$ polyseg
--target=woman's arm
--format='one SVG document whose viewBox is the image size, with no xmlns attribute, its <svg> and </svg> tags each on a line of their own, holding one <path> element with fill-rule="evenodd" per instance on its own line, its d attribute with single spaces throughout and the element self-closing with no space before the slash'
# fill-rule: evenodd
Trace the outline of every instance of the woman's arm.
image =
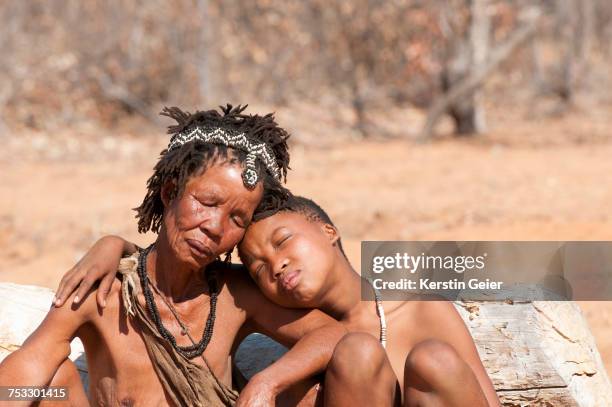
<svg viewBox="0 0 612 407">
<path fill-rule="evenodd" d="M 136 245 L 118 236 L 109 235 L 99 239 L 77 263 L 63 277 L 58 287 L 54 300 L 55 307 L 61 307 L 69 296 L 77 289 L 77 293 L 72 302 L 79 303 L 96 282 L 100 281 L 96 296 L 99 307 L 106 307 L 106 299 L 115 276 L 120 259 L 125 256 L 133 253 L 139 249 Z"/>
<path fill-rule="evenodd" d="M 81 326 L 85 325 L 96 310 L 95 302 L 91 298 L 86 300 L 81 307 L 66 307 L 58 308 L 52 307 L 45 318 L 37 328 L 26 340 L 21 347 L 6 357 L 0 364 L 0 386 L 46 386 L 51 380 L 59 367 L 68 357 L 70 353 L 70 344 Z"/>
</svg>

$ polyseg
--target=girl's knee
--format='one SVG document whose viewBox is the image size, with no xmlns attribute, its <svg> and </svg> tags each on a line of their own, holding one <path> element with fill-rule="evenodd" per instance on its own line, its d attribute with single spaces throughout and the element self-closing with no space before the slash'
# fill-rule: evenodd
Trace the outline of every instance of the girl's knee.
<svg viewBox="0 0 612 407">
<path fill-rule="evenodd" d="M 454 348 L 445 342 L 433 339 L 428 339 L 415 345 L 408 355 L 405 362 L 405 376 L 407 380 L 417 377 L 429 384 L 434 386 L 442 382 L 455 375 L 461 375 L 467 366 L 454 349 Z"/>
<path fill-rule="evenodd" d="M 410 405 L 465 405 L 476 406 L 487 405 L 486 398 L 483 393 L 476 377 L 469 366 L 459 355 L 452 346 L 442 341 L 432 339 L 418 343 L 411 351 L 406 359 L 404 381 L 404 392 L 406 399 L 411 401 Z"/>
<path fill-rule="evenodd" d="M 392 405 L 396 395 L 397 379 L 386 354 L 385 350 L 374 336 L 363 333 L 348 333 L 337 345 L 327 369 L 325 378 L 324 397 L 326 405 Z"/>
<path fill-rule="evenodd" d="M 340 373 L 343 375 L 357 373 L 363 375 L 378 369 L 384 364 L 386 357 L 385 351 L 382 347 L 378 340 L 371 335 L 364 333 L 349 333 L 339 341 L 334 350 L 332 357 L 328 366 L 328 371 L 335 373 Z"/>
</svg>

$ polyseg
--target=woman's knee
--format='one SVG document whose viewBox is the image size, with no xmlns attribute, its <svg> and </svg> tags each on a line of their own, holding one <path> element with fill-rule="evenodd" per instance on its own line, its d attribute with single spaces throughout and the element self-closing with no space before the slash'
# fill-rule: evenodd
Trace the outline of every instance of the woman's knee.
<svg viewBox="0 0 612 407">
<path fill-rule="evenodd" d="M 75 405 L 84 406 L 89 405 L 83 384 L 81 380 L 80 375 L 76 366 L 71 360 L 67 359 L 60 365 L 49 385 L 55 387 L 63 387 L 68 389 L 68 396 L 71 405 Z M 42 401 L 36 406 L 43 407 L 57 405 L 57 403 L 53 401 Z"/>
<path fill-rule="evenodd" d="M 77 369 L 75 364 L 70 360 L 66 359 L 60 366 L 56 372 L 52 380 L 51 385 L 54 386 L 70 386 L 78 384 L 81 384 L 80 376 Z"/>
</svg>

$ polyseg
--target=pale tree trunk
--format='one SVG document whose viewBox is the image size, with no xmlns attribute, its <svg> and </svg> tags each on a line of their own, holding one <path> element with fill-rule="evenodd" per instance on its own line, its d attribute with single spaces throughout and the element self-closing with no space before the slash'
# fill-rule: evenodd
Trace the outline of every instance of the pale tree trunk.
<svg viewBox="0 0 612 407">
<path fill-rule="evenodd" d="M 577 24 L 576 5 L 576 0 L 559 0 L 557 3 L 557 9 L 562 41 L 564 45 L 563 56 L 560 61 L 560 76 L 559 81 L 556 87 L 556 93 L 563 103 L 570 104 L 573 98 L 575 72 L 576 52 L 576 28 Z"/>
<path fill-rule="evenodd" d="M 464 136 L 478 132 L 476 120 L 476 110 L 474 92 L 463 97 L 449 104 L 446 112 L 450 115 L 454 122 L 455 126 L 455 133 L 459 136 Z M 471 70 L 470 49 L 467 42 L 463 42 L 456 46 L 455 56 L 445 68 L 442 74 L 442 88 L 444 95 L 448 95 L 456 85 L 469 76 Z"/>
<path fill-rule="evenodd" d="M 565 45 L 564 55 L 560 62 L 561 64 L 560 70 L 561 74 L 560 82 L 556 92 L 560 98 L 565 103 L 571 103 L 575 95 L 576 89 L 588 74 L 588 58 L 590 51 L 593 37 L 595 13 L 593 0 L 560 0 L 557 2 L 559 23 L 561 27 L 561 34 L 562 40 Z"/>
<path fill-rule="evenodd" d="M 453 47 L 453 54 L 442 72 L 442 89 L 446 95 L 459 83 L 480 69 L 486 62 L 488 57 L 490 41 L 490 19 L 488 13 L 489 0 L 470 0 L 471 20 L 468 35 L 464 40 L 457 40 Z M 479 89 L 474 89 L 470 94 L 466 94 L 461 98 L 448 105 L 446 112 L 452 117 L 455 124 L 455 133 L 459 136 L 467 136 L 485 132 L 485 115 L 482 103 L 482 98 Z"/>
<path fill-rule="evenodd" d="M 197 62 L 199 97 L 201 104 L 208 106 L 212 103 L 216 103 L 216 99 L 217 95 L 215 83 L 213 76 L 214 68 L 213 35 L 214 35 L 213 24 L 214 18 L 211 18 L 211 5 L 209 0 L 198 0 L 197 4 L 201 22 Z"/>
<path fill-rule="evenodd" d="M 436 124 L 446 111 L 453 115 L 453 109 L 457 109 L 458 105 L 463 104 L 463 117 L 473 118 L 473 102 L 467 103 L 477 90 L 481 88 L 492 73 L 522 44 L 535 32 L 540 15 L 539 10 L 534 8 L 527 11 L 522 17 L 523 23 L 509 37 L 506 41 L 491 50 L 485 64 L 474 66 L 470 74 L 454 82 L 448 82 L 448 90 L 442 95 L 436 99 L 429 109 L 426 121 L 418 139 L 424 141 L 432 135 Z M 465 52 L 459 52 L 458 55 L 465 54 Z M 465 128 L 470 127 L 468 122 Z"/>
<path fill-rule="evenodd" d="M 577 58 L 578 64 L 577 73 L 581 78 L 585 78 L 589 72 L 589 63 L 588 59 L 591 52 L 593 40 L 595 37 L 595 10 L 593 0 L 581 0 L 579 3 L 580 20 L 576 37 Z"/>
<path fill-rule="evenodd" d="M 530 49 L 531 59 L 532 85 L 537 92 L 541 92 L 544 87 L 545 82 L 542 63 L 540 57 L 540 51 L 538 42 L 536 37 L 534 36 L 529 44 Z"/>
<path fill-rule="evenodd" d="M 490 42 L 490 34 L 491 26 L 488 7 L 489 5 L 489 0 L 472 0 L 471 5 L 471 9 L 472 19 L 470 29 L 470 41 L 472 54 L 471 63 L 471 72 L 476 71 L 480 66 L 484 66 L 488 58 Z M 476 90 L 473 96 L 473 115 L 471 119 L 472 134 L 482 133 L 486 131 L 485 111 L 483 105 L 481 90 Z"/>
<path fill-rule="evenodd" d="M 9 82 L 8 86 L 3 87 L 0 91 L 0 139 L 8 135 L 9 131 L 8 127 L 3 116 L 3 112 L 4 112 L 9 99 L 12 94 L 13 90 L 11 85 Z"/>
<path fill-rule="evenodd" d="M 365 103 L 363 98 L 361 94 L 361 90 L 358 84 L 359 79 L 355 78 L 352 78 L 350 83 L 351 101 L 351 105 L 353 109 L 355 115 L 355 119 L 354 126 L 358 132 L 360 137 L 364 139 L 368 137 L 368 125 L 365 110 Z"/>
</svg>

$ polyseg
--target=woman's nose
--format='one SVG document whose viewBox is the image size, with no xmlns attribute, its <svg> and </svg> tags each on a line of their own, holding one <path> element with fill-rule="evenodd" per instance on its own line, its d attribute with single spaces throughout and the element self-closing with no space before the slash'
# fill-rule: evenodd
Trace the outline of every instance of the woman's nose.
<svg viewBox="0 0 612 407">
<path fill-rule="evenodd" d="M 201 230 L 210 238 L 213 240 L 217 240 L 221 238 L 223 234 L 223 223 L 220 214 L 216 213 L 214 210 L 210 215 L 200 226 Z"/>
</svg>

